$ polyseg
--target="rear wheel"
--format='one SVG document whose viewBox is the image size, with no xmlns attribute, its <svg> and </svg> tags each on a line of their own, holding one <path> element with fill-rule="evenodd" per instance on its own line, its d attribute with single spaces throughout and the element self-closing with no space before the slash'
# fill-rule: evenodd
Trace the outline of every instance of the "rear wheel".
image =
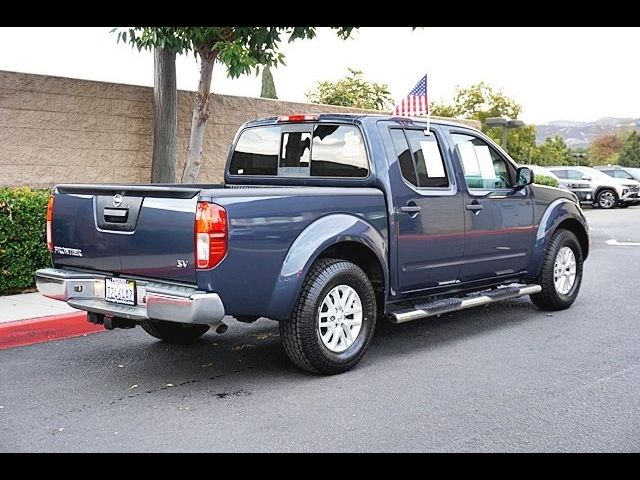
<svg viewBox="0 0 640 480">
<path fill-rule="evenodd" d="M 611 209 L 615 207 L 618 203 L 618 199 L 616 194 L 614 190 L 608 189 L 602 189 L 598 194 L 596 198 L 596 202 L 599 207 L 605 209 Z"/>
<path fill-rule="evenodd" d="M 193 325 L 166 321 L 161 321 L 143 320 L 141 324 L 142 328 L 150 335 L 166 342 L 179 344 L 192 342 L 204 335 L 210 328 L 208 325 L 197 324 Z"/>
<path fill-rule="evenodd" d="M 583 269 L 583 260 L 581 248 L 578 240 L 572 232 L 562 229 L 555 232 L 550 241 L 546 251 L 538 283 L 542 286 L 542 291 L 530 296 L 533 303 L 541 309 L 550 311 L 566 309 L 572 305 L 578 294 L 581 284 Z"/>
<path fill-rule="evenodd" d="M 303 284 L 302 291 L 289 319 L 280 322 L 280 333 L 286 354 L 291 361 L 299 367 L 310 372 L 325 374 L 337 374 L 348 370 L 358 363 L 367 349 L 375 328 L 376 318 L 376 301 L 373 288 L 366 274 L 356 265 L 347 261 L 336 259 L 322 259 L 313 265 Z"/>
</svg>

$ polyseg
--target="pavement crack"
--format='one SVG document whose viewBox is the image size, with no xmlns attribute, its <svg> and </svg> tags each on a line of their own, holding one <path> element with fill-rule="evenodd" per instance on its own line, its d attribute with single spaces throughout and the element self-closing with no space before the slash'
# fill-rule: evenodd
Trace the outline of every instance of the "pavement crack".
<svg viewBox="0 0 640 480">
<path fill-rule="evenodd" d="M 174 389 L 191 384 L 197 384 L 206 381 L 215 380 L 246 371 L 246 370 L 255 367 L 246 367 L 242 369 L 238 369 L 225 373 L 223 373 L 202 379 L 194 379 L 176 383 L 167 384 L 157 388 L 150 389 L 135 393 L 130 393 L 126 395 L 123 395 L 111 401 L 109 405 L 114 405 L 124 400 L 131 399 L 151 394 L 154 394 L 164 390 Z M 224 392 L 215 395 L 225 395 L 218 398 L 224 398 L 229 395 L 240 396 L 250 395 L 252 393 L 242 390 L 231 392 Z"/>
<path fill-rule="evenodd" d="M 220 399 L 224 399 L 231 396 L 232 397 L 239 397 L 248 396 L 252 394 L 252 393 L 243 389 L 237 389 L 239 390 L 229 391 L 225 391 L 218 393 L 211 393 L 211 396 L 216 397 Z"/>
</svg>

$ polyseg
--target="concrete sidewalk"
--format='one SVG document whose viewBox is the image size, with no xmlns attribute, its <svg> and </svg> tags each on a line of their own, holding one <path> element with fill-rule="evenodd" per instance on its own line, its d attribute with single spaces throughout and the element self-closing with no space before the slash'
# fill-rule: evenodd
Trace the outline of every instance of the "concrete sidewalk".
<svg viewBox="0 0 640 480">
<path fill-rule="evenodd" d="M 0 323 L 57 315 L 79 312 L 79 310 L 70 307 L 64 302 L 50 299 L 45 297 L 38 293 L 27 293 L 14 295 L 0 296 Z"/>
</svg>

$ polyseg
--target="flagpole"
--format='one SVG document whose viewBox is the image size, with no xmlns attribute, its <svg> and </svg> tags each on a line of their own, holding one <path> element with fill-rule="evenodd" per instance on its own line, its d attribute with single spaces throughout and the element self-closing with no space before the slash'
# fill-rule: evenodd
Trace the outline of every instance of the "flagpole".
<svg viewBox="0 0 640 480">
<path fill-rule="evenodd" d="M 430 129 L 430 120 L 431 112 L 429 106 L 429 96 L 427 91 L 425 87 L 425 93 L 427 112 L 427 127 L 426 134 L 429 135 L 431 134 Z M 428 84 L 426 81 L 425 84 L 428 88 Z"/>
</svg>

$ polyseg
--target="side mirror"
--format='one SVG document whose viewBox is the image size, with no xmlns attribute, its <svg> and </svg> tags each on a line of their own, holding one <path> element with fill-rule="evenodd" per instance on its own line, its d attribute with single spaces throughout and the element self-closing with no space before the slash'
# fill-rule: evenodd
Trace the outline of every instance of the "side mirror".
<svg viewBox="0 0 640 480">
<path fill-rule="evenodd" d="M 534 173 L 530 168 L 526 167 L 518 167 L 516 174 L 516 183 L 515 188 L 518 189 L 524 188 L 524 187 L 533 183 L 534 179 Z"/>
<path fill-rule="evenodd" d="M 581 179 L 587 181 L 591 181 L 592 179 L 592 177 L 585 175 L 584 177 L 583 175 Z"/>
</svg>

